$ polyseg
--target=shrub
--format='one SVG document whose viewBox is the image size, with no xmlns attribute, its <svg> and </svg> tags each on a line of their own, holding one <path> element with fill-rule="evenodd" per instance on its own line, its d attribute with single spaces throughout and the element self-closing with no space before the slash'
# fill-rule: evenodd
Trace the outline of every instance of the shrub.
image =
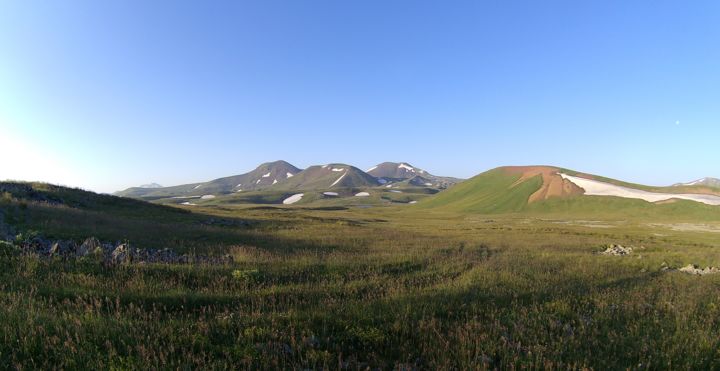
<svg viewBox="0 0 720 371">
<path fill-rule="evenodd" d="M 5 258 L 17 255 L 19 254 L 19 249 L 14 245 L 8 242 L 4 241 L 0 241 L 0 258 Z"/>
</svg>

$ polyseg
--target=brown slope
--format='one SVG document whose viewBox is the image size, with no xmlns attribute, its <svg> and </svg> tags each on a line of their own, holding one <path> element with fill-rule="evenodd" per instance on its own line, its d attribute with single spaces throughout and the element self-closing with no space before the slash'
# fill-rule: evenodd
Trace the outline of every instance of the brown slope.
<svg viewBox="0 0 720 371">
<path fill-rule="evenodd" d="M 545 166 L 511 166 L 504 169 L 511 174 L 520 174 L 520 178 L 513 185 L 513 187 L 527 180 L 541 175 L 543 182 L 541 187 L 529 197 L 528 202 L 530 203 L 556 197 L 564 197 L 583 194 L 584 190 L 573 183 L 561 177 L 559 174 L 560 168 Z"/>
</svg>

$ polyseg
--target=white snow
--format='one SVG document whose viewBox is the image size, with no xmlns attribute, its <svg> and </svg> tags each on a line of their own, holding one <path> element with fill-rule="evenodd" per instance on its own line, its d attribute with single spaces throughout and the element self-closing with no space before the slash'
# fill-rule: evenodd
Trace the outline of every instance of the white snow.
<svg viewBox="0 0 720 371">
<path fill-rule="evenodd" d="M 217 196 L 211 195 L 204 195 L 200 198 L 204 200 L 205 199 L 213 199 Z"/>
<path fill-rule="evenodd" d="M 301 200 L 304 195 L 305 194 L 301 193 L 299 194 L 295 194 L 287 198 L 283 201 L 283 204 L 292 204 Z"/>
<path fill-rule="evenodd" d="M 367 197 L 371 195 L 367 192 L 360 192 L 354 195 L 357 197 Z"/>
<path fill-rule="evenodd" d="M 375 166 L 371 168 L 366 171 L 367 172 L 373 171 L 373 170 L 377 169 L 377 166 Z"/>
<path fill-rule="evenodd" d="M 197 189 L 201 187 L 203 184 L 199 184 L 201 185 L 198 185 L 192 189 Z"/>
<path fill-rule="evenodd" d="M 416 201 L 410 201 L 409 204 L 415 204 L 418 202 Z"/>
<path fill-rule="evenodd" d="M 687 183 L 683 183 L 682 185 L 689 186 L 696 185 L 701 183 L 707 180 L 709 178 L 704 178 L 691 182 Z"/>
<path fill-rule="evenodd" d="M 175 197 L 171 197 L 174 199 L 184 199 L 195 198 L 199 198 L 202 196 L 177 196 Z"/>
<path fill-rule="evenodd" d="M 415 172 L 415 169 L 412 167 L 404 163 L 402 163 L 398 165 L 398 168 L 405 169 L 412 172 Z"/>
<path fill-rule="evenodd" d="M 256 182 L 256 184 L 259 184 L 261 181 L 259 178 Z"/>
<path fill-rule="evenodd" d="M 235 192 L 237 193 L 241 192 L 244 190 L 240 189 Z"/>
<path fill-rule="evenodd" d="M 180 204 L 183 205 L 189 205 L 193 206 L 196 205 L 196 204 L 188 202 L 184 202 Z"/>
<path fill-rule="evenodd" d="M 324 192 L 323 194 L 327 196 L 337 196 L 340 195 L 336 192 Z"/>
<path fill-rule="evenodd" d="M 387 188 L 392 188 L 392 184 L 390 184 L 385 187 Z"/>
<path fill-rule="evenodd" d="M 684 194 L 662 193 L 651 192 L 625 187 L 603 182 L 568 175 L 560 173 L 563 178 L 569 180 L 578 186 L 584 189 L 586 195 L 609 196 L 614 196 L 626 198 L 641 199 L 650 202 L 655 202 L 673 199 L 681 199 L 694 201 L 712 205 L 720 205 L 720 196 L 697 194 Z"/>
<path fill-rule="evenodd" d="M 242 186 L 242 184 L 239 184 L 235 186 L 237 187 L 235 188 L 240 187 Z"/>
<path fill-rule="evenodd" d="M 261 176 L 264 178 L 266 178 L 270 176 L 271 174 L 271 172 L 269 172 Z"/>
<path fill-rule="evenodd" d="M 397 193 L 403 193 L 402 191 L 398 190 L 391 190 L 388 192 Z"/>
<path fill-rule="evenodd" d="M 272 184 L 274 185 L 274 184 L 278 183 L 277 179 L 274 179 Z"/>
<path fill-rule="evenodd" d="M 332 183 L 330 187 L 332 187 L 342 180 L 347 174 L 347 172 L 343 173 L 334 183 Z"/>
<path fill-rule="evenodd" d="M 327 165 L 322 165 L 322 168 L 326 168 L 330 165 L 325 164 Z"/>
<path fill-rule="evenodd" d="M 386 184 L 387 182 L 387 180 L 383 178 L 377 178 L 378 182 L 381 184 Z"/>
<path fill-rule="evenodd" d="M 332 171 L 335 172 L 340 172 L 346 170 L 343 168 L 332 168 Z"/>
<path fill-rule="evenodd" d="M 424 183 L 425 186 L 432 186 L 432 183 Z"/>
<path fill-rule="evenodd" d="M 289 178 L 295 175 L 291 174 L 293 173 L 288 172 L 286 174 L 287 178 Z"/>
</svg>

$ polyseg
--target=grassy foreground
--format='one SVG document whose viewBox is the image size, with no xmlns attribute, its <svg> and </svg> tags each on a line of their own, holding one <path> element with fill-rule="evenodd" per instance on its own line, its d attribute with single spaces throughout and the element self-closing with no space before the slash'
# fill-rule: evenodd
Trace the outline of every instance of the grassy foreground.
<svg viewBox="0 0 720 371">
<path fill-rule="evenodd" d="M 108 240 L 120 234 L 142 246 L 175 244 L 185 250 L 231 253 L 236 263 L 222 266 L 132 265 L 104 268 L 93 259 L 51 260 L 0 254 L 0 368 L 30 369 L 164 369 L 187 368 L 222 369 L 382 369 L 593 368 L 597 369 L 652 368 L 712 369 L 720 366 L 720 276 L 699 277 L 660 269 L 663 263 L 675 268 L 686 264 L 719 265 L 717 224 L 707 224 L 708 231 L 681 231 L 668 224 L 648 225 L 645 220 L 602 221 L 527 218 L 514 215 L 474 216 L 408 212 L 406 208 L 330 210 L 227 207 L 197 208 L 191 213 L 153 207 L 145 212 L 123 212 L 122 204 L 109 214 L 63 206 L 18 202 L 7 198 L 1 206 L 6 218 L 25 230 L 44 230 L 54 238 L 84 238 L 86 232 Z M 594 254 L 610 243 L 637 246 L 635 255 L 612 257 Z M 250 220 L 250 226 L 206 225 L 205 220 L 211 218 Z"/>
</svg>

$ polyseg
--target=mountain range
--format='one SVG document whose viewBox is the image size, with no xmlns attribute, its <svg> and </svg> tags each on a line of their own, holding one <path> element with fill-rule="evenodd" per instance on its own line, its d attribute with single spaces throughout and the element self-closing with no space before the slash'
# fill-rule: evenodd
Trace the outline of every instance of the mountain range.
<svg viewBox="0 0 720 371">
<path fill-rule="evenodd" d="M 385 162 L 374 167 L 367 172 L 351 165 L 335 163 L 312 166 L 302 170 L 285 161 L 275 161 L 262 164 L 248 173 L 220 178 L 202 183 L 195 183 L 166 187 L 134 187 L 114 193 L 116 195 L 151 200 L 165 198 L 215 197 L 235 193 L 266 190 L 271 191 L 310 190 L 331 190 L 343 188 L 351 188 L 362 189 L 382 186 L 388 188 L 406 188 L 411 187 L 435 189 L 439 190 L 448 188 L 462 180 L 457 178 L 436 176 L 406 163 Z"/>
<path fill-rule="evenodd" d="M 465 181 L 457 178 L 436 176 L 406 162 L 384 162 L 364 171 L 352 165 L 337 163 L 311 166 L 306 169 L 300 169 L 285 161 L 275 161 L 262 164 L 248 173 L 221 178 L 202 183 L 195 183 L 166 187 L 135 187 L 116 193 L 116 195 L 173 204 L 194 205 L 200 201 L 204 203 L 315 204 L 319 206 L 338 206 L 392 203 L 418 204 L 419 208 L 476 213 L 500 213 L 547 210 L 584 211 L 612 208 L 647 212 L 648 205 L 672 205 L 674 209 L 689 207 L 712 207 L 720 205 L 720 180 L 713 178 L 705 178 L 692 182 L 675 184 L 667 187 L 655 187 L 640 185 L 552 166 L 505 166 L 485 172 Z"/>
</svg>

